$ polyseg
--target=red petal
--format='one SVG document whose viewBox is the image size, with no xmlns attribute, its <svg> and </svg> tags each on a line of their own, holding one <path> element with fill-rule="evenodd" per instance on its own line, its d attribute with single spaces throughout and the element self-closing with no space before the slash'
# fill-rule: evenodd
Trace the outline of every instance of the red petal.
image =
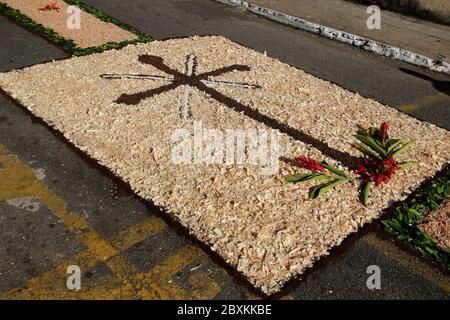
<svg viewBox="0 0 450 320">
<path fill-rule="evenodd" d="M 379 186 L 383 181 L 383 177 L 384 176 L 380 175 L 376 178 L 376 186 Z"/>
</svg>

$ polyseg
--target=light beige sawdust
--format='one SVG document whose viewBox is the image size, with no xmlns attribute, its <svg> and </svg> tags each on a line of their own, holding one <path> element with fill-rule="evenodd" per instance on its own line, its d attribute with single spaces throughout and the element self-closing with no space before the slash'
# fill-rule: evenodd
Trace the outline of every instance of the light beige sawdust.
<svg viewBox="0 0 450 320">
<path fill-rule="evenodd" d="M 381 211 L 396 201 L 404 199 L 426 179 L 431 177 L 449 161 L 450 135 L 448 131 L 415 119 L 396 110 L 351 92 L 221 37 L 193 37 L 128 46 L 122 49 L 38 65 L 21 70 L 0 74 L 0 86 L 36 115 L 64 134 L 66 138 L 131 185 L 134 191 L 145 199 L 150 199 L 185 226 L 199 239 L 206 243 L 265 293 L 277 292 L 286 281 L 301 273 L 360 227 L 378 217 Z M 357 156 L 361 155 L 350 146 L 358 126 L 378 126 L 383 120 L 390 123 L 392 136 L 415 140 L 413 147 L 402 155 L 402 159 L 420 161 L 415 169 L 398 173 L 390 183 L 374 190 L 368 208 L 359 202 L 358 185 L 344 185 L 314 201 L 308 200 L 308 190 L 314 183 L 294 185 L 285 182 L 284 177 L 301 170 L 283 162 L 275 175 L 262 175 L 260 166 L 193 163 L 177 166 L 170 157 L 175 144 L 170 138 L 176 129 L 185 128 L 192 133 L 194 121 L 201 121 L 203 128 L 230 129 L 269 129 L 265 125 L 232 110 L 196 89 L 191 89 L 192 120 L 181 120 L 178 109 L 184 86 L 145 100 L 134 106 L 114 103 L 119 96 L 156 88 L 168 83 L 162 80 L 104 79 L 101 74 L 141 74 L 168 76 L 151 66 L 138 62 L 138 57 L 143 54 L 160 55 L 168 66 L 181 72 L 185 69 L 186 57 L 193 53 L 197 58 L 197 74 L 236 64 L 248 65 L 252 70 L 231 72 L 213 79 L 259 85 L 261 89 L 248 89 L 223 85 L 209 85 L 224 94 L 326 142 L 333 148 Z M 305 155 L 339 164 L 323 155 L 316 148 L 280 134 L 280 156 L 291 158 L 297 155 Z"/>
<path fill-rule="evenodd" d="M 421 222 L 418 226 L 421 230 L 436 240 L 437 243 L 448 250 L 450 250 L 450 200 L 447 200 L 437 211 L 428 215 L 425 220 Z"/>
<path fill-rule="evenodd" d="M 73 40 L 77 47 L 82 48 L 94 47 L 109 42 L 118 42 L 136 39 L 136 35 L 113 24 L 105 22 L 86 12 L 81 9 L 80 16 L 80 29 L 70 29 L 67 25 L 67 20 L 71 14 L 67 13 L 68 4 L 61 0 L 2 0 L 2 2 L 26 15 L 34 21 L 51 29 L 64 38 Z M 48 4 L 53 2 L 56 3 L 60 9 L 58 13 L 56 10 L 49 11 L 38 10 L 44 7 Z"/>
</svg>

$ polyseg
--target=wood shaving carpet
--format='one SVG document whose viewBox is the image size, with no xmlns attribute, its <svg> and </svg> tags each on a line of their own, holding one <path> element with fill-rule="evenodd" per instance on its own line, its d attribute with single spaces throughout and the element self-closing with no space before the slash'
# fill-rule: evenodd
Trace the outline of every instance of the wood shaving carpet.
<svg viewBox="0 0 450 320">
<path fill-rule="evenodd" d="M 16 9 L 36 22 L 46 27 L 51 29 L 64 38 L 73 40 L 77 47 L 82 48 L 95 47 L 110 42 L 119 42 L 136 39 L 136 35 L 117 26 L 103 21 L 82 10 L 80 12 L 80 29 L 70 29 L 67 25 L 67 21 L 71 14 L 67 13 L 68 4 L 62 0 L 0 0 L 10 7 Z M 61 9 L 58 11 L 54 10 L 44 11 L 39 9 L 44 7 L 48 4 L 54 2 Z"/>
<path fill-rule="evenodd" d="M 430 236 L 442 247 L 450 251 L 450 200 L 446 200 L 444 203 L 437 211 L 430 214 L 418 226 L 422 231 L 426 233 Z"/>
<path fill-rule="evenodd" d="M 64 134 L 66 138 L 131 185 L 137 194 L 153 202 L 177 219 L 199 239 L 206 243 L 265 293 L 277 292 L 286 281 L 299 274 L 360 227 L 378 217 L 381 211 L 396 201 L 404 199 L 426 179 L 431 177 L 449 161 L 450 135 L 448 131 L 416 119 L 278 61 L 221 37 L 210 36 L 169 40 L 128 46 L 122 49 L 38 65 L 0 75 L 0 86 L 33 113 Z M 352 137 L 358 127 L 378 126 L 383 120 L 391 124 L 391 135 L 417 141 L 399 160 L 419 160 L 418 168 L 398 173 L 391 183 L 373 190 L 369 207 L 360 204 L 358 186 L 344 185 L 314 201 L 308 200 L 308 189 L 315 183 L 294 185 L 284 182 L 284 176 L 301 170 L 281 161 L 277 174 L 263 175 L 258 165 L 207 164 L 201 163 L 178 165 L 171 161 L 172 148 L 171 135 L 176 129 L 185 128 L 192 132 L 194 121 L 201 121 L 203 128 L 234 129 L 269 129 L 268 125 L 230 108 L 230 100 L 217 101 L 217 92 L 241 105 L 259 110 L 258 118 L 270 117 L 290 128 L 280 135 L 280 156 L 290 158 L 299 154 L 324 159 L 340 166 L 361 155 L 351 147 Z M 216 90 L 208 95 L 187 84 L 190 80 L 180 76 L 176 87 L 167 72 L 193 73 L 197 75 L 219 69 L 203 84 Z M 153 79 L 117 78 L 118 74 L 137 75 L 150 75 Z M 233 71 L 222 69 L 235 64 L 242 66 Z M 180 106 L 187 96 L 190 110 Z M 153 89 L 146 99 L 139 93 Z M 225 85 L 230 82 L 247 84 L 252 86 Z M 158 69 L 148 63 L 168 65 Z"/>
</svg>

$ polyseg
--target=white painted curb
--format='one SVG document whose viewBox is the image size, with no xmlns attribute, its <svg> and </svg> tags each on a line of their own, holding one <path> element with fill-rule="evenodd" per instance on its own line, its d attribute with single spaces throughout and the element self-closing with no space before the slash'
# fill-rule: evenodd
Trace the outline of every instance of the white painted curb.
<svg viewBox="0 0 450 320">
<path fill-rule="evenodd" d="M 310 22 L 300 18 L 292 16 L 270 9 L 266 8 L 241 0 L 214 0 L 222 3 L 234 6 L 241 7 L 246 10 L 274 21 L 323 36 L 327 38 L 335 40 L 387 57 L 409 63 L 410 64 L 426 68 L 435 71 L 447 74 L 450 74 L 450 64 L 446 62 L 437 63 L 432 59 L 422 55 L 418 54 L 396 47 L 343 31 Z"/>
</svg>

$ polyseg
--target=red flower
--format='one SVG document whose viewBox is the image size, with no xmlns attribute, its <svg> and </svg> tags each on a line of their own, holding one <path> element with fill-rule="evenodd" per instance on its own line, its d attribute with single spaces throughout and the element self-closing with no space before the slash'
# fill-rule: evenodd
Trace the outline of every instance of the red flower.
<svg viewBox="0 0 450 320">
<path fill-rule="evenodd" d="M 49 3 L 44 7 L 38 9 L 42 11 L 47 11 L 56 10 L 58 13 L 60 9 L 58 6 L 56 2 L 51 2 Z"/>
<path fill-rule="evenodd" d="M 313 159 L 308 157 L 302 156 L 295 158 L 295 161 L 304 168 L 307 169 L 320 172 L 325 172 L 325 169 L 320 163 Z"/>
<path fill-rule="evenodd" d="M 383 122 L 381 126 L 382 139 L 382 143 L 385 144 L 385 140 L 387 135 L 387 131 L 389 127 L 389 124 L 387 122 Z"/>
<path fill-rule="evenodd" d="M 382 164 L 387 168 L 391 168 L 395 166 L 396 162 L 393 157 L 388 157 L 390 158 L 386 158 L 382 160 Z"/>
<path fill-rule="evenodd" d="M 397 163 L 392 157 L 381 160 L 369 159 L 371 160 L 365 160 L 364 165 L 360 165 L 354 172 L 362 177 L 365 181 L 373 181 L 378 186 L 384 182 L 390 181 L 394 173 L 399 170 Z"/>
<path fill-rule="evenodd" d="M 368 173 L 368 169 L 364 166 L 363 165 L 359 165 L 355 171 L 353 172 L 358 175 L 362 175 L 366 173 Z"/>
</svg>

